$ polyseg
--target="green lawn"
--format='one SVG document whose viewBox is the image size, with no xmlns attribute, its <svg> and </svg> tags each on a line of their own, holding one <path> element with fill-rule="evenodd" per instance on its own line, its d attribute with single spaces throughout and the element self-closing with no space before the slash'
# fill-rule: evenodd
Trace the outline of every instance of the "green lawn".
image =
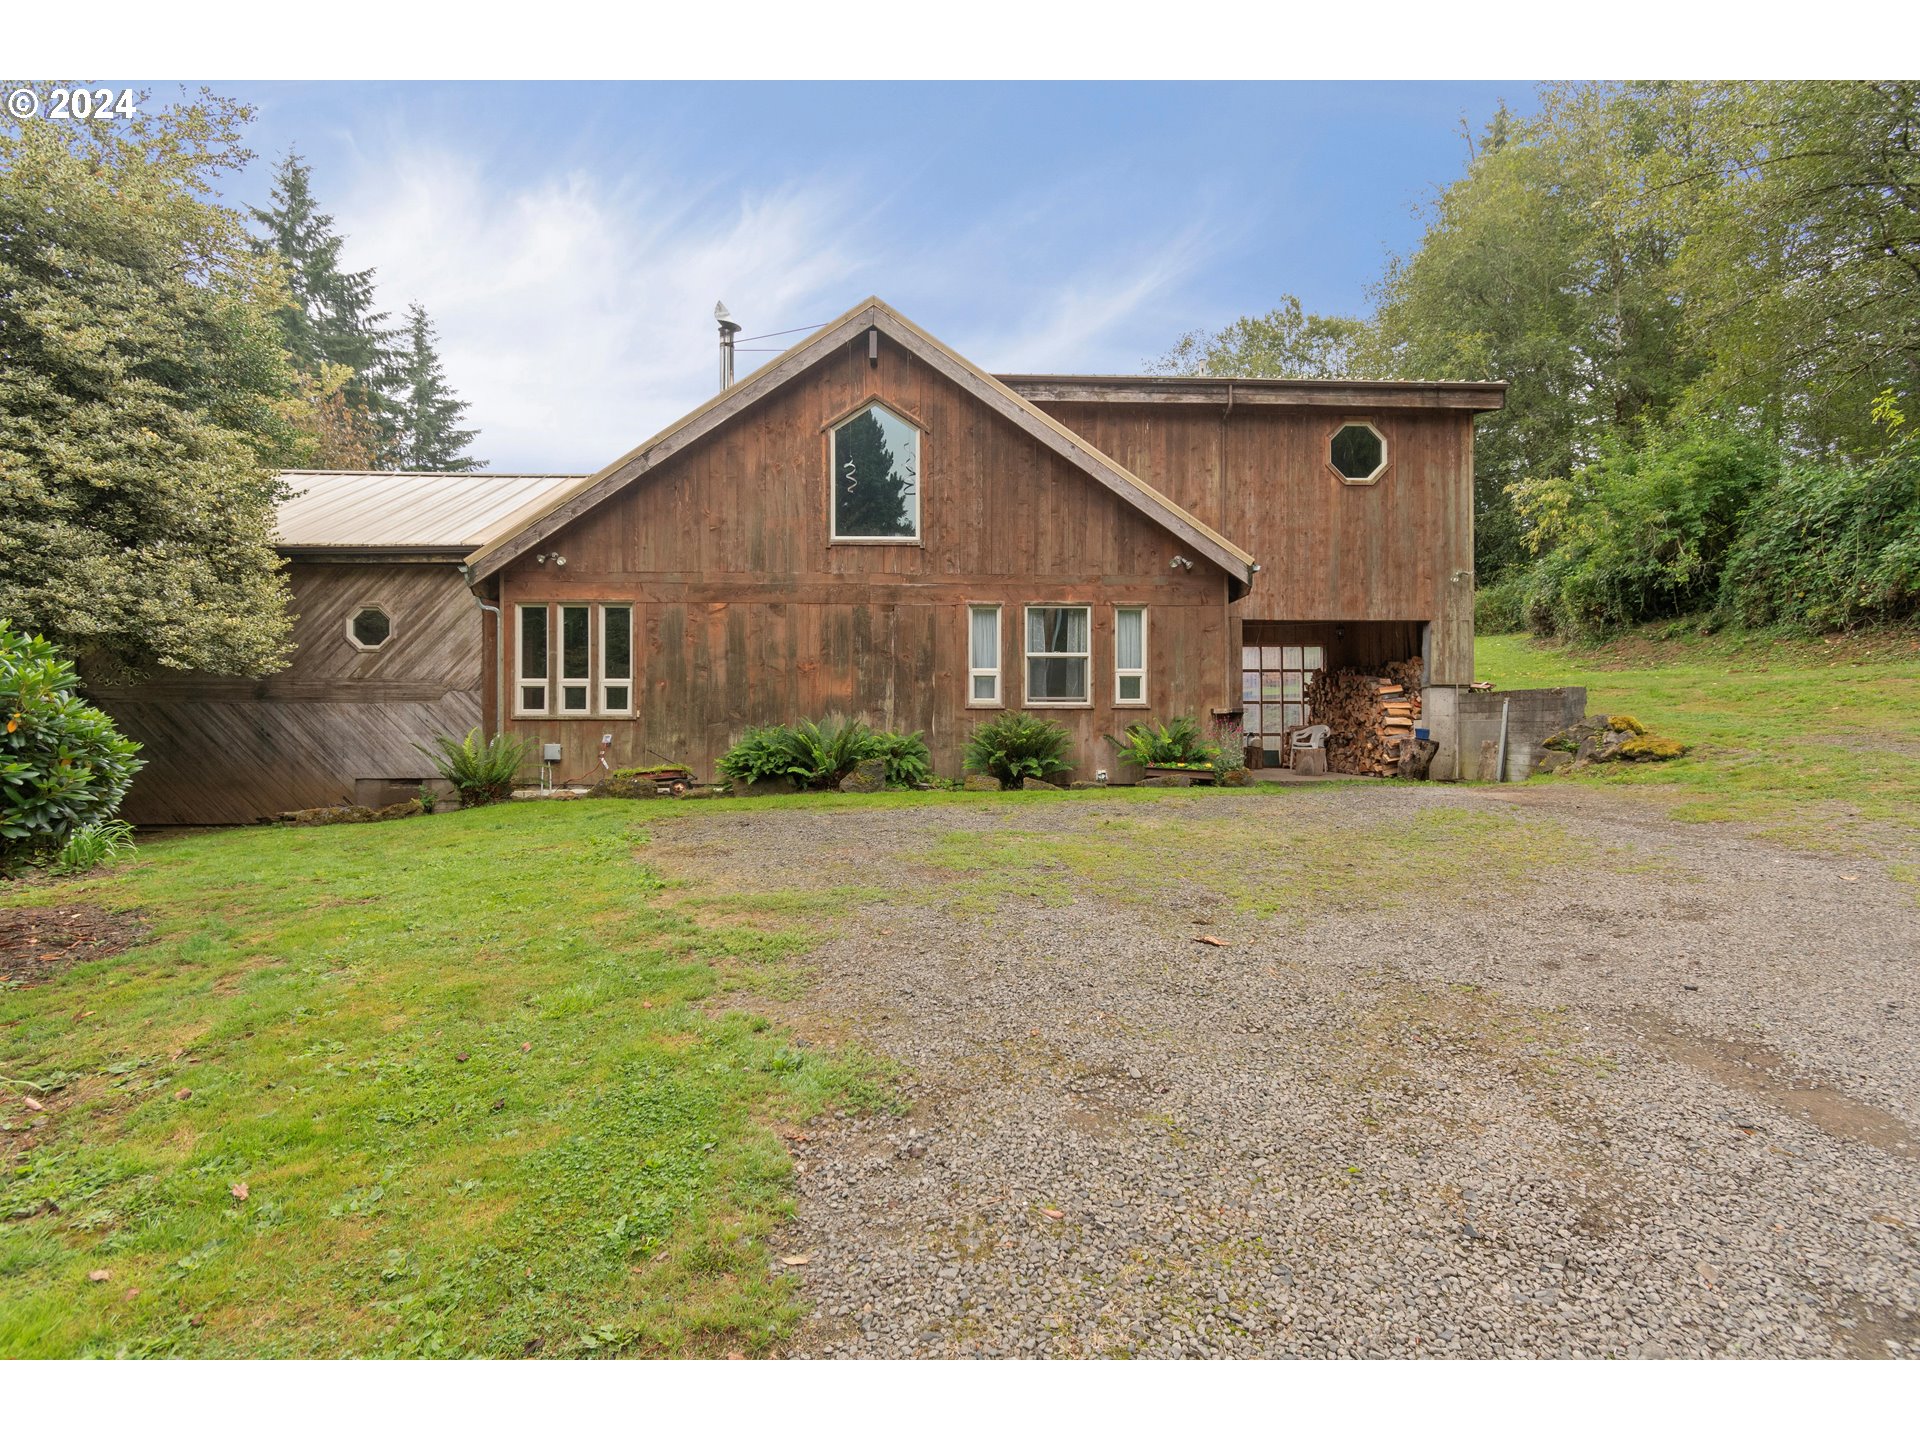
<svg viewBox="0 0 1920 1440">
<path fill-rule="evenodd" d="M 754 1352 L 794 1318 L 794 1286 L 768 1277 L 764 1235 L 789 1211 L 788 1160 L 776 1128 L 821 1109 L 884 1103 L 874 1067 L 857 1056 L 795 1048 L 762 1019 L 726 1009 L 726 990 L 780 988 L 808 942 L 803 916 L 771 899 L 758 923 L 707 914 L 648 867 L 641 811 L 626 803 L 507 806 L 387 825 L 241 830 L 148 842 L 134 863 L 88 882 L 12 888 L 0 906 L 87 902 L 145 912 L 153 942 L 0 996 L 0 1124 L 0 1304 L 0 1355 L 374 1355 Z"/>
<path fill-rule="evenodd" d="M 1828 641 L 1637 634 L 1604 646 L 1568 649 L 1515 635 L 1478 637 L 1477 674 L 1501 688 L 1577 684 L 1589 687 L 1589 710 L 1629 714 L 1694 748 L 1687 757 L 1660 765 L 1598 767 L 1572 779 L 1572 783 L 1662 788 L 1677 819 L 1739 821 L 1793 843 L 1871 851 L 1908 865 L 1920 833 L 1920 633 L 1903 631 Z"/>
</svg>

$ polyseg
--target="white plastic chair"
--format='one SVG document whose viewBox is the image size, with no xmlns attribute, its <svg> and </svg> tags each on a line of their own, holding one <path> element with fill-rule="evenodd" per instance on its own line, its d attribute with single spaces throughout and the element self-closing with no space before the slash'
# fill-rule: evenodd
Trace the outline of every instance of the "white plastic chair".
<svg viewBox="0 0 1920 1440">
<path fill-rule="evenodd" d="M 1324 749 L 1325 741 L 1330 732 L 1330 726 L 1323 724 L 1295 729 L 1289 733 L 1289 745 L 1294 748 Z"/>
</svg>

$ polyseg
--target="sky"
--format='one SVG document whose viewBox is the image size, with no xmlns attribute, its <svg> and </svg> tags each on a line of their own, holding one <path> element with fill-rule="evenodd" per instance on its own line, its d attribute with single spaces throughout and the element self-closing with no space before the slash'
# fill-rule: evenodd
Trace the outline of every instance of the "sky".
<svg viewBox="0 0 1920 1440">
<path fill-rule="evenodd" d="M 1266 311 L 1291 292 L 1310 310 L 1360 314 L 1387 259 L 1418 244 L 1419 208 L 1466 167 L 1462 118 L 1477 131 L 1500 101 L 1530 110 L 1534 83 L 1520 82 L 1172 84 L 220 83 L 216 88 L 258 108 L 249 143 L 259 158 L 225 187 L 233 204 L 264 203 L 272 163 L 292 145 L 311 163 L 315 194 L 346 238 L 345 263 L 375 270 L 381 304 L 396 315 L 417 299 L 434 318 L 448 375 L 481 432 L 474 451 L 499 471 L 593 471 L 706 400 L 718 384 L 713 304 L 724 301 L 749 337 L 823 324 L 874 293 L 989 371 L 1140 372 L 1187 331 Z M 772 356 L 743 352 L 741 374 Z"/>
</svg>

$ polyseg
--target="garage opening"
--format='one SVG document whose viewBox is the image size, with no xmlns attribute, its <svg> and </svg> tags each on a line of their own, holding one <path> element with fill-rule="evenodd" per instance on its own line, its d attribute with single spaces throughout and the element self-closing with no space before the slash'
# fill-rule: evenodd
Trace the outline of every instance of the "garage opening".
<svg viewBox="0 0 1920 1440">
<path fill-rule="evenodd" d="M 1316 671 L 1348 669 L 1377 674 L 1384 664 L 1424 658 L 1427 624 L 1421 621 L 1358 621 L 1312 622 L 1246 621 L 1242 623 L 1240 723 L 1245 733 L 1249 769 L 1280 768 L 1290 763 L 1289 734 L 1316 723 L 1306 699 L 1307 685 Z"/>
</svg>

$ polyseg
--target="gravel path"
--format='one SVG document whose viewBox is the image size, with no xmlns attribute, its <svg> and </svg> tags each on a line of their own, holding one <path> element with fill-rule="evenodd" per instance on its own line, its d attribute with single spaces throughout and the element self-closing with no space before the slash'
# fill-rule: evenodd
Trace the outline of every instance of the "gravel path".
<svg viewBox="0 0 1920 1440">
<path fill-rule="evenodd" d="M 1876 866 L 1795 853 L 1711 827 L 1669 824 L 1628 803 L 1561 785 L 1504 791 L 1385 786 L 1164 799 L 1185 843 L 1248 853 L 1465 809 L 1501 828 L 1546 823 L 1560 838 L 1523 877 L 1489 866 L 1484 882 L 1313 904 L 1263 920 L 1178 879 L 1122 897 L 1068 868 L 1046 895 L 1010 894 L 988 909 L 953 902 L 956 876 L 924 859 L 945 832 L 1014 829 L 1071 842 L 1143 809 L 1106 796 L 1042 805 L 691 813 L 661 826 L 649 857 L 676 873 L 754 889 L 865 883 L 891 867 L 914 899 L 853 909 L 814 957 L 816 983 L 780 1014 L 807 1036 L 857 1039 L 908 1067 L 909 1114 L 830 1120 L 793 1140 L 801 1202 L 777 1254 L 796 1257 L 815 1310 L 792 1355 L 985 1356 L 1896 1356 L 1920 1352 L 1920 907 Z"/>
</svg>

